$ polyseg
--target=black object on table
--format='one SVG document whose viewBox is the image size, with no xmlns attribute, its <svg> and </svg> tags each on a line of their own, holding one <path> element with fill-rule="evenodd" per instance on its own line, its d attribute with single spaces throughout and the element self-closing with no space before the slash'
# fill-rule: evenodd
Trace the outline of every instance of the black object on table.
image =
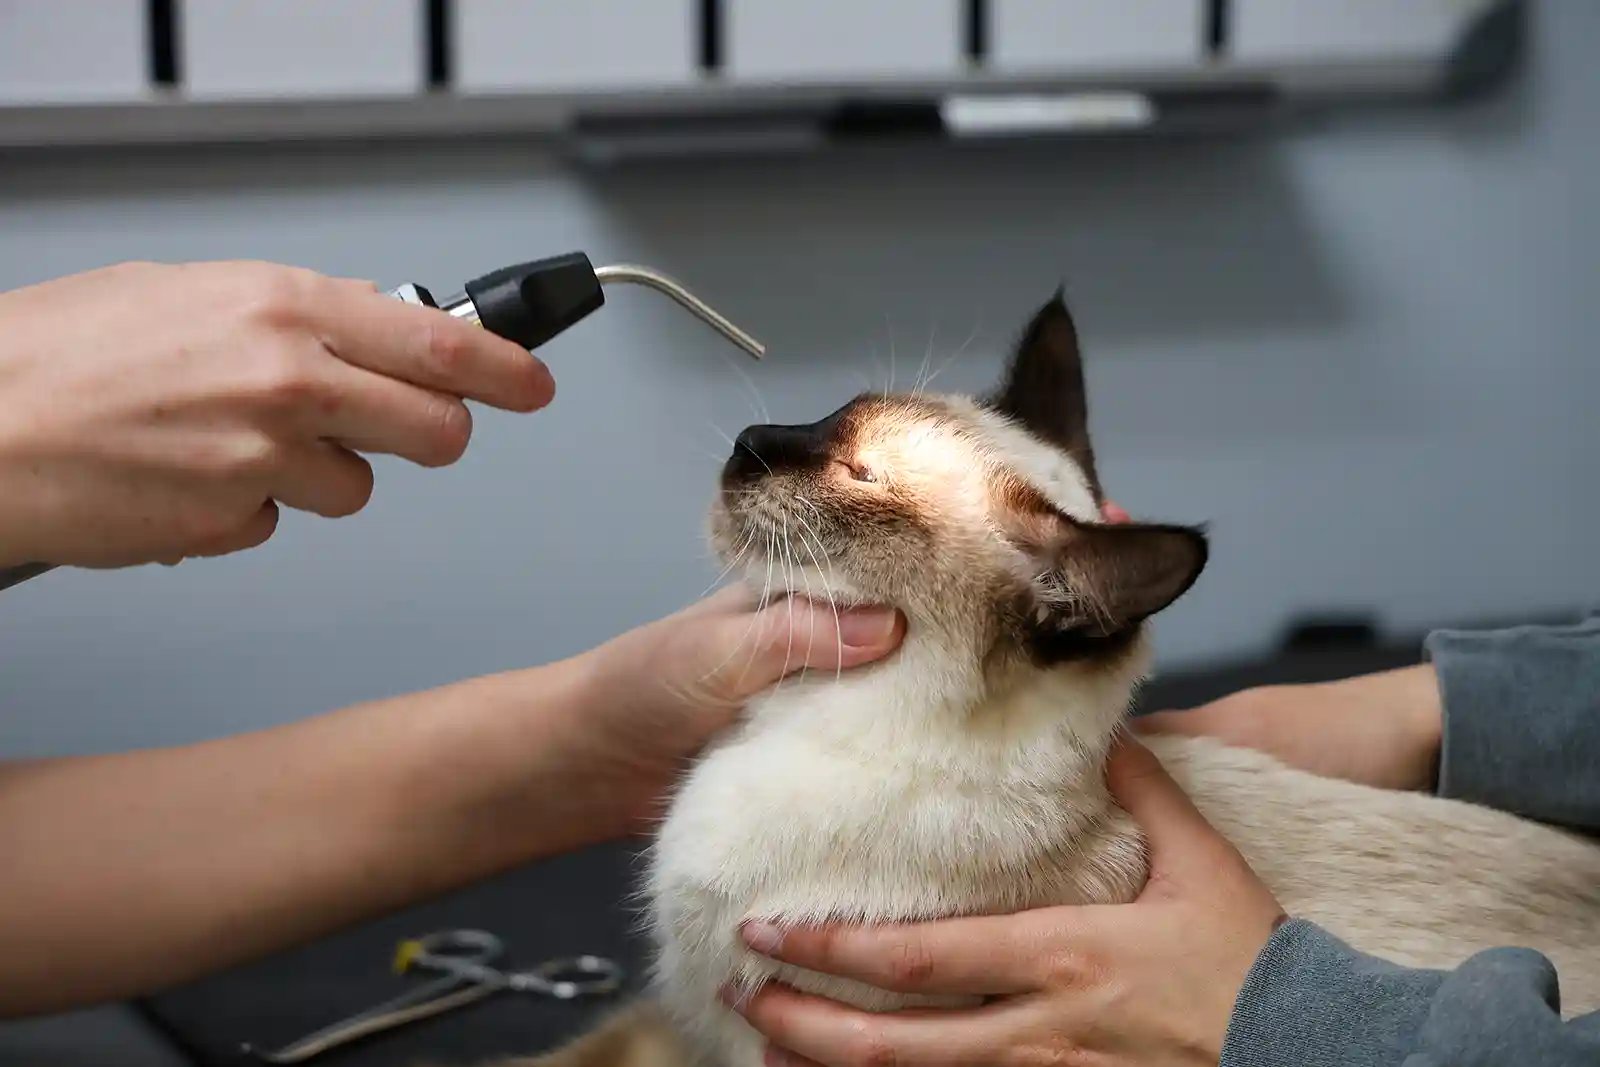
<svg viewBox="0 0 1600 1067">
<path fill-rule="evenodd" d="M 398 942 L 437 930 L 463 928 L 485 929 L 504 940 L 508 955 L 496 965 L 514 968 L 531 966 L 549 958 L 589 953 L 615 959 L 628 971 L 628 988 L 614 997 L 567 1001 L 510 992 L 328 1052 L 308 1062 L 316 1067 L 411 1067 L 423 1063 L 464 1067 L 509 1054 L 532 1054 L 588 1030 L 597 1018 L 625 1003 L 639 986 L 648 957 L 635 912 L 624 903 L 634 886 L 640 841 L 590 849 L 516 871 L 317 942 L 144 1000 L 137 1006 L 196 1066 L 235 1067 L 262 1062 L 241 1052 L 242 1042 L 270 1051 L 403 991 L 407 983 L 424 982 L 437 975 L 396 976 L 390 967 Z"/>
</svg>

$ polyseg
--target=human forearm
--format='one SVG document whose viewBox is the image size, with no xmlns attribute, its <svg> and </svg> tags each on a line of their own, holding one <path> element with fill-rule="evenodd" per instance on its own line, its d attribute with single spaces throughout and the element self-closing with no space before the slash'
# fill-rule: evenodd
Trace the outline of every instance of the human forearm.
<svg viewBox="0 0 1600 1067">
<path fill-rule="evenodd" d="M 734 719 L 744 700 L 794 669 L 847 669 L 885 656 L 899 643 L 904 627 L 893 611 L 788 602 L 753 612 L 749 593 L 734 589 L 560 664 L 493 676 L 357 707 L 278 729 L 188 747 L 0 767 L 0 1015 L 36 1012 L 147 992 L 284 947 L 530 860 L 619 835 L 644 825 L 690 755 Z"/>
<path fill-rule="evenodd" d="M 1140 731 L 1214 736 L 1228 743 L 1267 752 L 1290 765 L 1318 774 L 1390 789 L 1431 790 L 1436 782 L 1440 748 L 1441 710 L 1438 680 L 1431 665 L 1424 664 L 1326 683 L 1256 687 L 1231 694 L 1192 711 L 1155 713 L 1134 720 Z"/>
<path fill-rule="evenodd" d="M 154 989 L 270 952 L 522 862 L 622 832 L 627 817 L 594 761 L 581 725 L 591 663 L 582 658 L 356 707 L 278 729 L 179 748 L 20 765 L 0 770 L 0 947 L 0 1015 L 50 1010 Z"/>
</svg>

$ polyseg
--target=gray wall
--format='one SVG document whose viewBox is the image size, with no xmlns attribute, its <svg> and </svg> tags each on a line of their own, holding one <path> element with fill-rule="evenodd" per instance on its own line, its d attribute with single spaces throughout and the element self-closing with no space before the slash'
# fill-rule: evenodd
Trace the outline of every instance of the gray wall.
<svg viewBox="0 0 1600 1067">
<path fill-rule="evenodd" d="M 603 260 L 636 259 L 678 273 L 774 345 L 772 361 L 749 372 L 775 419 L 813 419 L 894 366 L 905 384 L 931 346 L 936 365 L 974 336 L 939 384 L 972 389 L 990 381 L 1005 340 L 1060 279 L 1067 279 L 1090 348 L 1093 419 L 1110 489 L 1135 512 L 1214 523 L 1215 560 L 1200 586 L 1161 622 L 1160 650 L 1169 664 L 1262 647 L 1297 609 L 1373 608 L 1392 626 L 1580 605 L 1599 589 L 1596 372 L 1600 70 L 1592 61 L 1600 4 L 1541 5 L 1532 68 L 1516 92 L 1483 108 L 1355 117 L 1294 136 L 1005 152 L 871 152 L 838 158 L 672 166 L 586 177 L 517 145 L 183 151 L 10 158 L 0 162 L 0 289 L 125 258 L 258 257 L 439 288 L 502 262 L 578 247 Z M 483 414 L 469 457 L 445 473 L 380 462 L 378 497 L 362 516 L 336 523 L 291 515 L 266 549 L 226 560 L 114 573 L 56 573 L 0 596 L 0 754 L 41 754 L 176 741 L 271 723 L 348 702 L 572 653 L 695 597 L 714 575 L 698 535 L 715 462 L 754 408 L 730 352 L 646 293 L 618 292 L 611 308 L 547 349 L 561 392 L 552 410 L 529 419 Z"/>
</svg>

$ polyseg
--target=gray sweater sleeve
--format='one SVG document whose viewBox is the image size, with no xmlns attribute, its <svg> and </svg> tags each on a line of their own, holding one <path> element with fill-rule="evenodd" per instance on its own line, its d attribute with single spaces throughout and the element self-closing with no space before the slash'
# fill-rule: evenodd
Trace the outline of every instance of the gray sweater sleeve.
<svg viewBox="0 0 1600 1067">
<path fill-rule="evenodd" d="M 1593 1067 L 1600 1062 L 1600 1012 L 1563 1022 L 1560 1015 L 1557 974 L 1544 956 L 1527 949 L 1499 948 L 1477 954 L 1454 971 L 1411 970 L 1362 954 L 1310 922 L 1295 920 L 1282 925 L 1269 940 L 1248 975 L 1235 1004 L 1221 1058 L 1220 1067 Z"/>
<path fill-rule="evenodd" d="M 1531 626 L 1484 632 L 1435 631 L 1425 645 L 1438 677 L 1445 711 L 1438 794 L 1580 829 L 1600 831 L 1600 643 L 1600 614 L 1571 626 Z"/>
<path fill-rule="evenodd" d="M 1545 956 L 1525 948 L 1498 948 L 1477 954 L 1454 971 L 1410 970 L 1359 952 L 1313 924 L 1298 919 L 1279 927 L 1258 957 L 1234 1005 L 1221 1061 L 1223 1067 L 1379 1067 L 1488 1067 L 1500 1065 L 1551 1067 L 1600 1064 L 1600 1012 L 1562 1022 L 1557 974 Z M 1430 635 L 1426 647 L 1438 675 L 1445 714 L 1439 794 L 1578 828 L 1600 829 L 1600 616 L 1573 626 L 1527 627 L 1480 633 L 1441 631 Z"/>
</svg>

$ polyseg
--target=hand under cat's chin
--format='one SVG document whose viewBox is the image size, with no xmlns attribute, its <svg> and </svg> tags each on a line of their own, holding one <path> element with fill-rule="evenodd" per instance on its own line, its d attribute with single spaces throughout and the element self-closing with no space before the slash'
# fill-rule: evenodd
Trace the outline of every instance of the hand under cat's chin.
<svg viewBox="0 0 1600 1067">
<path fill-rule="evenodd" d="M 586 766 L 613 785 L 626 822 L 645 825 L 659 815 L 660 801 L 681 774 L 684 762 L 735 720 L 746 701 L 787 674 L 803 669 L 852 669 L 886 656 L 898 646 L 905 633 L 905 619 L 889 607 L 837 607 L 798 595 L 757 610 L 753 594 L 732 586 L 669 617 L 628 632 L 582 657 L 594 717 L 585 724 Z"/>
</svg>

